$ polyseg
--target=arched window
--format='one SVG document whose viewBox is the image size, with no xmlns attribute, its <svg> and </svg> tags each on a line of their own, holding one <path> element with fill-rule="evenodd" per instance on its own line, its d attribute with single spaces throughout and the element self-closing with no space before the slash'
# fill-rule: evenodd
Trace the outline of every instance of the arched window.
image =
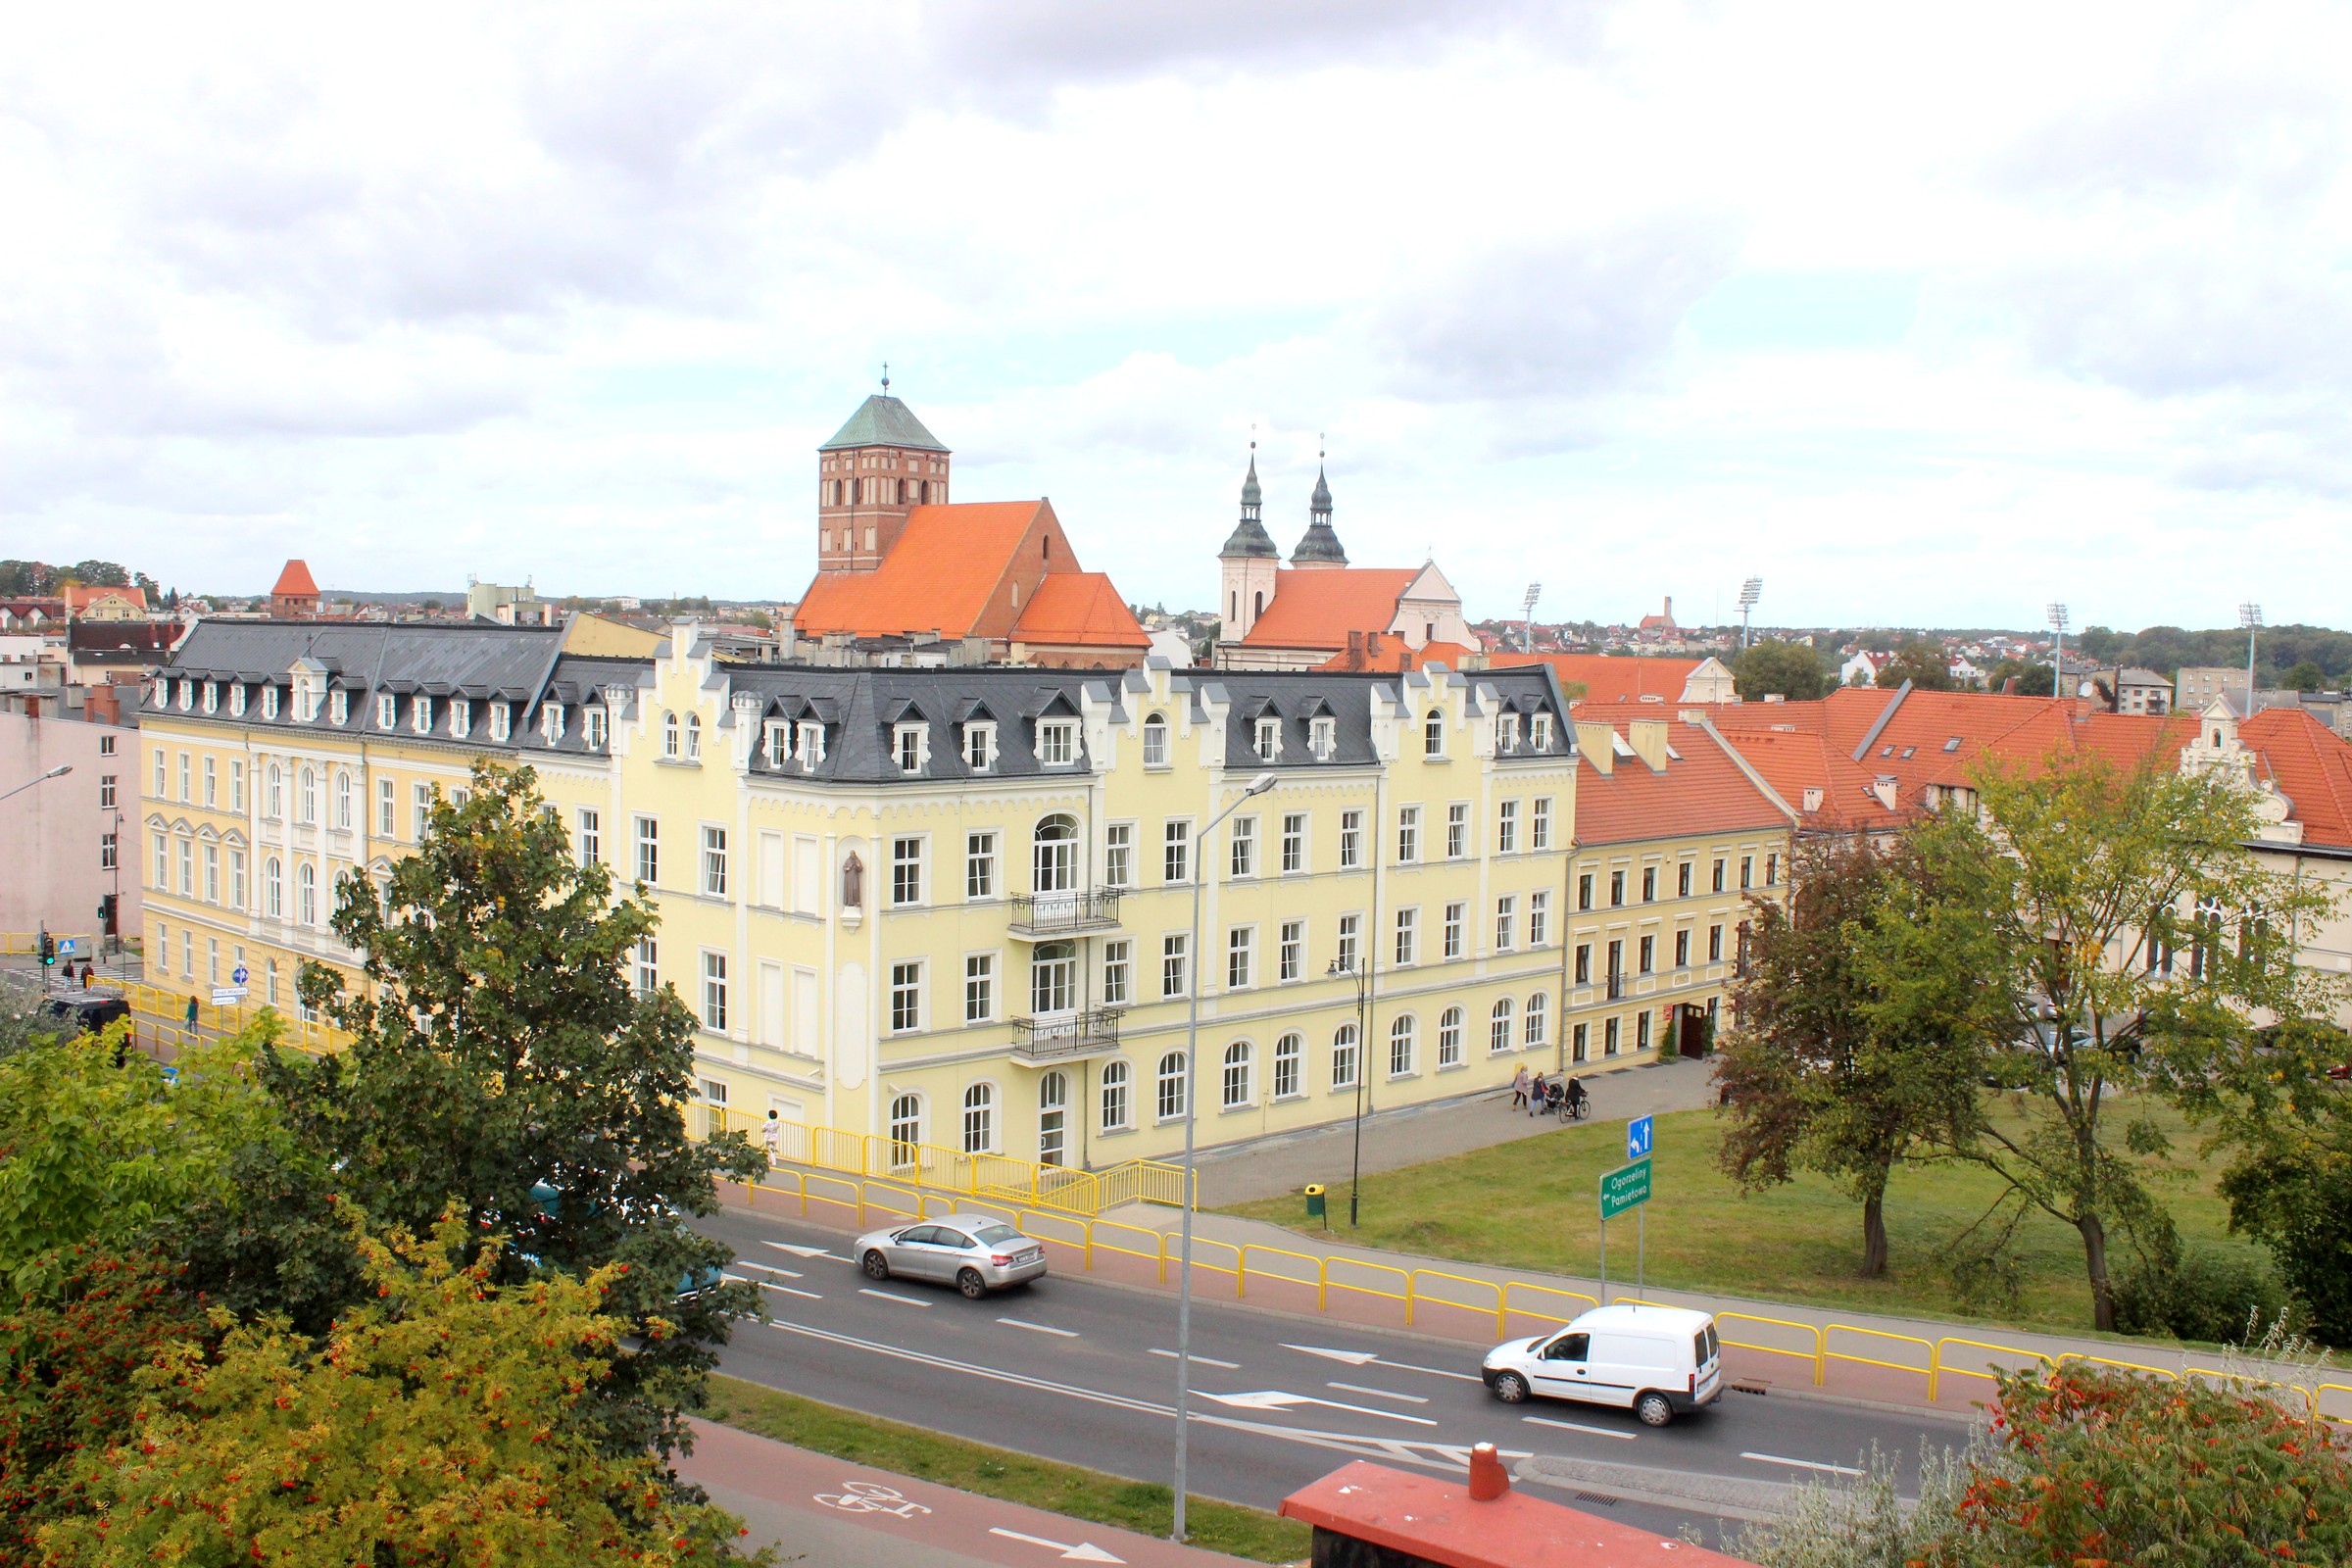
<svg viewBox="0 0 2352 1568">
<path fill-rule="evenodd" d="M 1155 713 L 1147 718 L 1143 727 L 1145 764 L 1151 768 L 1168 765 L 1168 726 L 1163 716 Z"/>
<path fill-rule="evenodd" d="M 1262 590 L 1254 593 L 1253 617 L 1262 617 L 1264 611 L 1264 594 Z"/>
<path fill-rule="evenodd" d="M 283 779 L 281 766 L 273 762 L 267 769 L 266 806 L 265 816 L 273 819 L 281 817 L 283 813 Z"/>
<path fill-rule="evenodd" d="M 1401 1014 L 1393 1019 L 1390 1029 L 1389 1055 L 1389 1074 L 1393 1077 L 1408 1076 L 1415 1071 L 1416 1040 L 1416 1019 L 1410 1014 Z"/>
<path fill-rule="evenodd" d="M 1428 713 L 1425 725 L 1425 755 L 1431 757 L 1444 756 L 1444 716 L 1441 710 L 1433 709 Z"/>
<path fill-rule="evenodd" d="M 1335 1032 L 1332 1051 L 1331 1085 L 1335 1091 L 1356 1087 L 1358 1079 L 1358 1048 L 1356 1025 L 1352 1021 L 1341 1025 Z"/>
<path fill-rule="evenodd" d="M 1156 1115 L 1162 1121 L 1178 1118 L 1187 1114 L 1187 1055 L 1181 1052 L 1171 1052 L 1159 1058 L 1156 1085 Z"/>
<path fill-rule="evenodd" d="M 1039 1160 L 1041 1164 L 1058 1166 L 1066 1163 L 1068 1081 L 1063 1073 L 1055 1071 L 1044 1074 L 1039 1081 Z"/>
<path fill-rule="evenodd" d="M 1303 1041 L 1300 1035 L 1292 1032 L 1279 1038 L 1274 1048 L 1273 1066 L 1273 1097 L 1278 1100 L 1297 1095 L 1300 1091 L 1299 1079 Z"/>
<path fill-rule="evenodd" d="M 299 772 L 298 783 L 298 821 L 305 823 L 315 823 L 318 818 L 317 778 L 315 769 L 305 765 Z"/>
<path fill-rule="evenodd" d="M 317 924 L 317 893 L 315 869 L 312 864 L 305 862 L 298 866 L 296 874 L 296 918 L 299 925 L 312 926 Z"/>
<path fill-rule="evenodd" d="M 1505 997 L 1496 1000 L 1493 1005 L 1491 1017 L 1490 1050 L 1494 1053 L 1509 1052 L 1513 1046 L 1513 1004 L 1511 998 Z"/>
<path fill-rule="evenodd" d="M 923 1140 L 922 1102 L 918 1095 L 905 1094 L 894 1098 L 890 1111 L 889 1134 L 892 1147 L 892 1163 L 895 1169 L 914 1165 L 919 1159 L 919 1146 Z"/>
<path fill-rule="evenodd" d="M 1125 1129 L 1131 1125 L 1130 1067 L 1124 1060 L 1111 1060 L 1102 1065 L 1101 1081 L 1101 1126 L 1105 1132 Z"/>
<path fill-rule="evenodd" d="M 919 497 L 919 504 L 926 505 L 931 504 L 931 484 L 929 480 L 924 480 L 920 482 Z"/>
<path fill-rule="evenodd" d="M 338 769 L 334 781 L 334 826 L 339 830 L 349 830 L 352 826 L 352 779 L 348 772 Z"/>
<path fill-rule="evenodd" d="M 967 1155 L 989 1152 L 994 1147 L 994 1087 L 987 1084 L 974 1084 L 967 1089 L 963 1098 L 962 1128 L 962 1150 Z"/>
<path fill-rule="evenodd" d="M 1067 814 L 1054 814 L 1041 819 L 1033 832 L 1032 891 L 1036 893 L 1069 892 L 1077 887 L 1078 832 L 1076 821 Z"/>
<path fill-rule="evenodd" d="M 897 500 L 898 504 L 906 504 L 908 499 L 908 481 L 903 478 L 896 481 Z"/>
<path fill-rule="evenodd" d="M 266 915 L 273 920 L 283 918 L 282 865 L 278 858 L 271 857 L 265 860 L 263 877 L 264 887 L 264 906 Z"/>
<path fill-rule="evenodd" d="M 1463 1009 L 1457 1005 L 1447 1007 L 1441 1015 L 1438 1034 L 1438 1064 L 1441 1069 L 1460 1065 L 1462 1061 Z"/>
<path fill-rule="evenodd" d="M 1247 1042 L 1233 1042 L 1224 1053 L 1221 1085 L 1221 1107 L 1225 1109 L 1241 1108 L 1251 1103 L 1251 1048 Z"/>
<path fill-rule="evenodd" d="M 699 714 L 689 714 L 686 725 L 686 756 L 688 760 L 699 760 L 701 755 L 702 729 Z"/>
<path fill-rule="evenodd" d="M 1547 1036 L 1547 996 L 1539 992 L 1530 995 L 1526 1000 L 1523 1016 L 1523 1044 L 1531 1048 L 1545 1045 Z"/>
<path fill-rule="evenodd" d="M 665 712 L 663 716 L 663 753 L 666 758 L 677 759 L 680 755 L 680 730 L 676 714 L 672 712 Z"/>
</svg>

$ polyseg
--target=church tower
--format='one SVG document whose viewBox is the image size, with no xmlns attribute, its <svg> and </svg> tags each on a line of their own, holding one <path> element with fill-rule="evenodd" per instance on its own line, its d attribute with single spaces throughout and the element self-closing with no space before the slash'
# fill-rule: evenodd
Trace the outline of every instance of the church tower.
<svg viewBox="0 0 2352 1568">
<path fill-rule="evenodd" d="M 870 396 L 831 439 L 819 447 L 818 572 L 860 572 L 874 570 L 895 544 L 914 506 L 948 504 L 951 455 L 902 401 L 890 395 L 886 367 L 880 394 Z"/>
<path fill-rule="evenodd" d="M 1261 489 L 1254 466 L 1254 444 L 1252 440 L 1248 473 L 1241 494 L 1241 517 L 1219 554 L 1223 590 L 1219 642 L 1237 642 L 1245 637 L 1275 597 L 1279 551 L 1261 523 Z"/>
<path fill-rule="evenodd" d="M 1323 468 L 1324 453 L 1318 452 L 1318 478 L 1310 499 L 1310 524 L 1290 559 L 1293 569 L 1326 569 L 1347 567 L 1348 559 L 1331 522 L 1333 500 Z"/>
</svg>

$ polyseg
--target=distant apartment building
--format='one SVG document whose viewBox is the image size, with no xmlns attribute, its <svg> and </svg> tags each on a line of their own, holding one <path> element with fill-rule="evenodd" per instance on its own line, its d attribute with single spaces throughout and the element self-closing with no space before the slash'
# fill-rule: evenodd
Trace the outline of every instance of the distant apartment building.
<svg viewBox="0 0 2352 1568">
<path fill-rule="evenodd" d="M 2243 667 L 2221 666 L 2183 666 L 2179 670 L 2174 686 L 2173 708 L 2179 711 L 2198 712 L 2226 691 L 2245 692 L 2248 684 L 2247 672 Z"/>
<path fill-rule="evenodd" d="M 109 689 L 88 694 L 77 688 L 69 693 L 13 693 L 0 697 L 0 793 L 21 789 L 0 813 L 0 931 L 93 936 L 100 934 L 100 906 L 109 895 L 119 895 L 116 928 L 127 935 L 138 930 L 140 883 L 137 866 L 122 864 L 122 847 L 136 823 L 138 753 L 134 696 L 127 713 L 112 701 Z"/>
<path fill-rule="evenodd" d="M 2160 715 L 2171 710 L 2176 687 L 2159 672 L 2140 667 L 2123 666 L 2115 671 L 2112 683 L 2118 712 Z M 2242 677 L 2238 686 L 2243 687 Z"/>
</svg>

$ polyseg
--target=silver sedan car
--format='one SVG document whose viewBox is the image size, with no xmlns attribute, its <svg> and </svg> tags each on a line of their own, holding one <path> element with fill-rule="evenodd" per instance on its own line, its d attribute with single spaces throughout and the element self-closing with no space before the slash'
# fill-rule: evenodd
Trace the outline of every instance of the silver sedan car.
<svg viewBox="0 0 2352 1568">
<path fill-rule="evenodd" d="M 866 1277 L 878 1281 L 898 1276 L 955 1285 L 965 1297 L 977 1299 L 992 1291 L 1034 1281 L 1048 1273 L 1042 1245 L 995 1217 L 983 1214 L 952 1214 L 869 1233 L 857 1240 L 855 1255 Z"/>
</svg>

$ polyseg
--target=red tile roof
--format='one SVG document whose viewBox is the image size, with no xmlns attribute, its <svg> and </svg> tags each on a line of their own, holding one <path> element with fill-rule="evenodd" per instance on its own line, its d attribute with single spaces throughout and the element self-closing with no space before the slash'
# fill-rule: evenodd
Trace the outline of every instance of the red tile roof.
<svg viewBox="0 0 2352 1568">
<path fill-rule="evenodd" d="M 298 558 L 287 562 L 270 593 L 274 597 L 318 597 L 319 592 L 305 562 Z"/>
<path fill-rule="evenodd" d="M 1106 574 L 1090 572 L 1058 572 L 1046 574 L 1019 617 L 1012 638 L 1026 643 L 1058 646 L 1148 648 L 1151 641 Z"/>
<path fill-rule="evenodd" d="M 1626 704 L 1657 698 L 1670 706 L 1680 701 L 1690 673 L 1703 662 L 1695 659 L 1653 659 L 1578 654 L 1546 653 L 1521 655 L 1497 653 L 1493 660 L 1494 668 L 1524 667 L 1538 663 L 1548 664 L 1563 682 L 1576 681 L 1587 687 L 1584 702 L 1599 705 Z M 1588 714 L 1598 719 L 1607 715 Z"/>
<path fill-rule="evenodd" d="M 856 636 L 885 636 L 935 630 L 948 639 L 973 635 L 1015 553 L 1046 505 L 1043 501 L 1018 502 L 940 505 L 912 508 L 895 544 L 874 571 L 820 573 L 801 601 L 793 618 L 799 634 L 847 633 Z"/>
<path fill-rule="evenodd" d="M 77 614 L 91 604 L 110 596 L 126 599 L 141 609 L 148 608 L 144 588 L 137 586 L 112 586 L 89 584 L 67 584 L 61 588 L 61 598 L 69 613 Z"/>
<path fill-rule="evenodd" d="M 1463 660 L 1480 652 L 1473 648 L 1446 641 L 1432 641 L 1415 650 L 1399 636 L 1376 634 L 1367 638 L 1362 649 L 1352 645 L 1315 668 L 1335 672 L 1394 670 L 1399 672 L 1423 670 L 1433 663 L 1443 663 L 1450 669 L 1460 671 Z"/>
<path fill-rule="evenodd" d="M 1901 812 L 1885 802 L 1874 787 L 1875 775 L 1815 731 L 1800 729 L 1736 729 L 1719 726 L 1726 739 L 1798 815 L 1798 830 L 1844 833 L 1886 830 L 1899 825 Z M 1808 810 L 1808 799 L 1818 803 Z"/>
<path fill-rule="evenodd" d="M 2352 746 L 2302 709 L 2274 708 L 2262 710 L 2238 725 L 2239 740 L 2258 753 L 2270 775 L 2292 806 L 2292 820 L 2302 824 L 2304 843 L 2352 850 Z"/>
<path fill-rule="evenodd" d="M 1602 775 L 1590 755 L 1583 755 L 1575 791 L 1576 837 L 1579 844 L 1620 843 L 1715 832 L 1733 832 L 1790 826 L 1788 817 L 1759 789 L 1729 752 L 1696 723 L 1668 722 L 1667 741 L 1674 754 L 1663 771 L 1654 771 L 1637 756 L 1615 756 L 1611 773 Z M 1630 738 L 1630 731 L 1622 724 L 1611 727 Z"/>
<path fill-rule="evenodd" d="M 1242 640 L 1243 646 L 1341 650 L 1347 647 L 1348 631 L 1387 633 L 1395 621 L 1399 598 L 1421 571 L 1417 568 L 1339 567 L 1278 570 L 1276 589 L 1265 610 Z"/>
</svg>

